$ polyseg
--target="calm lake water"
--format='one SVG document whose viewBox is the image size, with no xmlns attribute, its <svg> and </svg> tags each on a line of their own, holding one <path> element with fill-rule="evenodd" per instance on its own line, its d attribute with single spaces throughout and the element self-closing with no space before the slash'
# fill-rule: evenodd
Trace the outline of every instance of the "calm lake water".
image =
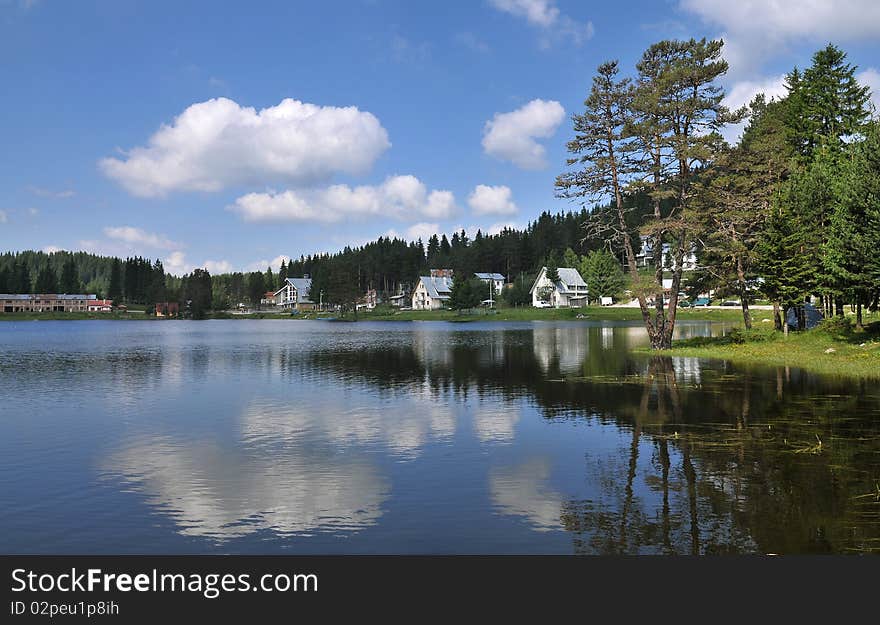
<svg viewBox="0 0 880 625">
<path fill-rule="evenodd" d="M 819 377 L 793 369 L 749 369 L 715 361 L 633 355 L 632 348 L 646 345 L 645 332 L 635 324 L 604 322 L 468 323 L 357 323 L 235 320 L 196 322 L 3 322 L 0 330 L 0 553 L 771 553 L 880 552 L 880 384 Z M 722 324 L 681 323 L 680 335 L 722 333 Z"/>
</svg>

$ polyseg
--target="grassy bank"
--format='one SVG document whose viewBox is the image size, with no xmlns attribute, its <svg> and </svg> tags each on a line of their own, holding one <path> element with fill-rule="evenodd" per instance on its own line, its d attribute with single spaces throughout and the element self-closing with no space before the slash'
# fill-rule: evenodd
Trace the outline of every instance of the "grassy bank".
<svg viewBox="0 0 880 625">
<path fill-rule="evenodd" d="M 541 309 L 528 307 L 518 308 L 501 308 L 493 312 L 482 309 L 463 313 L 443 310 L 431 311 L 410 311 L 378 310 L 371 312 L 359 313 L 359 319 L 381 321 L 540 321 L 591 319 L 592 320 L 642 321 L 640 310 L 636 308 L 591 306 L 582 308 Z M 739 308 L 723 309 L 698 309 L 680 309 L 677 316 L 679 320 L 741 321 L 742 315 Z M 753 317 L 757 322 L 771 318 L 773 312 L 760 310 L 753 313 Z"/>
<path fill-rule="evenodd" d="M 154 316 L 146 315 L 141 311 L 130 311 L 127 313 L 75 312 L 28 312 L 0 313 L 0 321 L 65 320 L 131 320 L 156 319 Z"/>
<path fill-rule="evenodd" d="M 819 328 L 804 332 L 793 332 L 786 337 L 781 333 L 764 328 L 748 332 L 736 332 L 725 337 L 693 338 L 676 342 L 671 350 L 663 354 L 727 360 L 735 363 L 773 366 L 791 366 L 822 374 L 864 378 L 880 378 L 880 321 L 874 322 L 863 331 L 854 331 L 848 323 L 832 320 Z"/>
<path fill-rule="evenodd" d="M 357 320 L 368 321 L 448 321 L 457 322 L 480 321 L 543 321 L 578 320 L 641 321 L 641 314 L 638 308 L 592 306 L 581 308 L 503 308 L 492 310 L 480 309 L 462 312 L 445 310 L 425 311 L 401 311 L 389 308 L 380 308 L 373 311 L 359 311 Z M 133 319 L 156 319 L 140 311 L 131 310 L 127 313 L 12 313 L 0 314 L 0 321 L 42 320 Z M 317 313 L 311 312 L 295 315 L 262 311 L 249 314 L 233 314 L 223 311 L 208 313 L 207 319 L 287 319 L 310 320 L 334 317 L 330 312 Z M 694 309 L 679 309 L 677 319 L 682 320 L 719 321 L 739 322 L 742 318 L 739 308 L 721 309 L 698 308 Z M 771 318 L 771 311 L 753 311 L 753 317 L 756 322 Z"/>
</svg>

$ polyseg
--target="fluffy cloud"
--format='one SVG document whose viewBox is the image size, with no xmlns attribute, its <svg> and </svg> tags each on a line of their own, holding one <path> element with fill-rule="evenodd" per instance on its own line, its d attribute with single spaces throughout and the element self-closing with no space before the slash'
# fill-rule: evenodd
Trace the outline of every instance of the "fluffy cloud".
<svg viewBox="0 0 880 625">
<path fill-rule="evenodd" d="M 565 111 L 559 102 L 535 99 L 522 107 L 511 112 L 494 114 L 493 119 L 486 122 L 482 142 L 485 153 L 500 159 L 510 161 L 522 169 L 541 169 L 546 167 L 545 150 L 536 140 L 549 138 L 556 132 L 565 115 Z"/>
<path fill-rule="evenodd" d="M 490 0 L 490 4 L 498 10 L 526 20 L 530 24 L 542 30 L 542 36 L 541 43 L 543 47 L 550 45 L 552 38 L 566 38 L 579 45 L 592 36 L 594 31 L 592 22 L 581 23 L 561 13 L 555 5 L 555 0 Z"/>
<path fill-rule="evenodd" d="M 438 233 L 440 229 L 438 223 L 430 223 L 423 222 L 412 225 L 406 230 L 406 239 L 414 241 L 420 239 L 425 242 L 433 235 Z"/>
<path fill-rule="evenodd" d="M 276 106 L 259 110 L 241 105 L 225 97 L 191 105 L 169 125 L 163 125 L 149 140 L 146 146 L 135 147 L 122 158 L 104 158 L 99 163 L 100 170 L 121 184 L 132 194 L 145 197 L 160 197 L 175 191 L 218 191 L 229 186 L 278 182 L 304 184 L 325 180 L 337 173 L 364 174 L 390 145 L 386 131 L 375 116 L 353 107 L 320 106 L 287 98 Z"/>
<path fill-rule="evenodd" d="M 449 191 L 434 190 L 429 193 L 424 184 L 415 175 L 391 176 L 380 185 L 351 187 L 343 184 L 315 190 L 287 190 L 282 192 L 250 193 L 237 199 L 231 209 L 239 214 L 246 221 L 301 221 L 336 222 L 344 218 L 374 216 L 402 219 L 418 216 L 434 219 L 442 219 L 450 216 L 456 208 L 453 194 Z"/>
<path fill-rule="evenodd" d="M 512 196 L 510 188 L 506 186 L 489 186 L 480 184 L 476 186 L 474 190 L 468 198 L 468 202 L 475 215 L 486 215 L 490 214 L 501 215 L 508 215 L 516 213 L 518 209 L 512 200 Z"/>
<path fill-rule="evenodd" d="M 280 268 L 282 262 L 288 263 L 291 260 L 289 256 L 285 255 L 279 255 L 270 260 L 260 260 L 250 264 L 244 269 L 247 271 L 265 271 L 267 267 L 271 267 L 276 273 Z M 231 269 L 226 270 L 231 272 Z"/>
<path fill-rule="evenodd" d="M 233 271 L 233 267 L 231 263 L 225 260 L 216 261 L 210 260 L 206 260 L 203 266 L 208 272 L 214 275 L 224 273 L 229 273 Z"/>
<path fill-rule="evenodd" d="M 880 111 L 880 71 L 874 68 L 870 68 L 858 73 L 856 77 L 860 84 L 870 87 L 872 94 L 872 101 L 877 111 Z"/>
<path fill-rule="evenodd" d="M 684 10 L 697 15 L 706 22 L 720 27 L 724 32 L 725 54 L 734 72 L 750 68 L 791 42 L 806 39 L 816 42 L 845 41 L 880 37 L 880 4 L 875 0 L 742 0 L 735 2 L 728 0 L 681 0 L 680 7 Z"/>
<path fill-rule="evenodd" d="M 185 255 L 182 251 L 176 251 L 171 253 L 168 257 L 164 258 L 162 262 L 165 272 L 169 274 L 180 276 L 190 272 L 194 266 L 187 262 Z"/>
<path fill-rule="evenodd" d="M 57 246 L 51 245 L 50 245 L 43 247 L 41 251 L 47 254 L 51 254 L 63 251 L 63 248 Z"/>
<path fill-rule="evenodd" d="M 120 226 L 118 227 L 105 227 L 103 230 L 104 234 L 109 238 L 127 243 L 133 246 L 144 246 L 153 248 L 169 250 L 182 247 L 184 245 L 172 241 L 161 235 L 151 233 L 135 227 L 127 226 Z"/>
<path fill-rule="evenodd" d="M 747 80 L 736 82 L 728 91 L 723 103 L 733 111 L 749 104 L 758 93 L 762 93 L 769 99 L 773 98 L 778 99 L 783 97 L 788 93 L 784 84 L 785 74 L 774 77 L 764 78 L 756 80 Z M 736 124 L 728 125 L 722 129 L 721 134 L 730 143 L 737 142 L 743 131 L 747 122 L 746 121 Z"/>
<path fill-rule="evenodd" d="M 2 210 L 0 210 L 0 223 L 6 223 L 8 220 L 8 216 L 6 212 Z"/>
</svg>

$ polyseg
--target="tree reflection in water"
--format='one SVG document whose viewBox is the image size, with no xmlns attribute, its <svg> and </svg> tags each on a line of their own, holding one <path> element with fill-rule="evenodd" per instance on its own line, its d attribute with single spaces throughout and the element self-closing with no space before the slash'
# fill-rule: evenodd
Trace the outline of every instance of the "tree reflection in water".
<svg viewBox="0 0 880 625">
<path fill-rule="evenodd" d="M 566 334 L 555 329 L 485 333 L 452 332 L 438 338 L 427 333 L 406 345 L 306 354 L 295 366 L 320 374 L 365 380 L 386 391 L 424 385 L 434 391 L 534 402 L 548 421 L 573 419 L 607 425 L 629 432 L 628 456 L 618 464 L 606 461 L 586 464 L 584 477 L 602 493 L 591 499 L 564 499 L 558 521 L 572 536 L 575 553 L 736 553 L 863 552 L 880 550 L 880 502 L 866 495 L 877 491 L 880 474 L 880 398 L 872 383 L 821 378 L 798 370 L 747 369 L 727 364 L 661 356 L 638 358 L 631 353 L 634 334 L 621 327 L 610 336 L 600 327 L 582 328 L 577 340 L 560 349 Z M 548 526 L 546 505 L 537 512 L 542 530 Z"/>
</svg>

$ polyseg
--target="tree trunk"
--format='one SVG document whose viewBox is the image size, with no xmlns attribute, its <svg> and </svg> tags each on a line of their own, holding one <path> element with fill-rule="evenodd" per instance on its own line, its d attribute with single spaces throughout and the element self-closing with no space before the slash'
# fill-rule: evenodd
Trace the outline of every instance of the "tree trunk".
<svg viewBox="0 0 880 625">
<path fill-rule="evenodd" d="M 774 326 L 775 331 L 783 331 L 783 326 L 782 319 L 780 313 L 780 305 L 778 301 L 773 301 Z"/>
<path fill-rule="evenodd" d="M 861 295 L 859 294 L 856 298 L 856 327 L 859 331 L 863 329 L 862 304 Z"/>
<path fill-rule="evenodd" d="M 743 265 L 741 256 L 737 254 L 736 261 L 737 277 L 740 294 L 740 298 L 744 322 L 745 327 L 748 331 L 752 328 L 752 324 L 749 311 L 749 307 L 747 297 L 747 291 Z"/>
</svg>

